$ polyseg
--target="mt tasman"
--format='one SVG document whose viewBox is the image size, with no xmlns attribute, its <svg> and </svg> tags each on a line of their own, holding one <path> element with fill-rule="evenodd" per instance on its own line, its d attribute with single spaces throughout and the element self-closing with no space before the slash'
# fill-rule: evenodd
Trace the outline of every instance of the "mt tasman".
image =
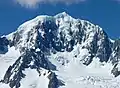
<svg viewBox="0 0 120 88">
<path fill-rule="evenodd" d="M 35 18 L 20 25 L 16 31 L 10 34 L 6 35 L 0 37 L 0 88 L 120 88 L 120 51 L 120 39 L 113 40 L 109 38 L 106 32 L 100 27 L 89 22 L 89 21 L 78 19 L 73 18 L 64 12 L 56 15 L 57 16 L 52 16 L 42 15 Z"/>
</svg>

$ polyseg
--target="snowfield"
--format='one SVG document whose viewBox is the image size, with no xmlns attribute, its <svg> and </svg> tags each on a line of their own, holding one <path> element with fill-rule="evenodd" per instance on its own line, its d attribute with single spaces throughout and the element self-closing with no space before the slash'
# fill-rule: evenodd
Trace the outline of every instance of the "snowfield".
<svg viewBox="0 0 120 88">
<path fill-rule="evenodd" d="M 60 88 L 120 88 L 120 81 L 119 83 L 120 77 L 115 78 L 111 73 L 111 70 L 113 66 L 109 63 L 100 63 L 99 59 L 94 58 L 94 61 L 88 66 L 83 65 L 77 58 L 72 57 L 72 55 L 73 53 L 70 54 L 69 52 L 62 53 L 58 52 L 57 54 L 52 54 L 49 58 L 50 61 L 57 66 L 57 71 L 54 71 L 58 77 L 58 79 L 63 80 L 61 81 L 65 84 L 64 85 L 59 87 Z M 49 79 L 47 77 L 48 73 L 47 71 L 43 69 L 43 70 L 40 77 L 36 70 L 27 69 L 23 72 L 26 74 L 26 77 L 21 80 L 21 84 L 22 84 L 20 88 L 40 88 L 40 87 L 44 88 L 48 88 Z M 9 53 L 11 55 L 13 55 L 9 52 L 5 55 L 1 55 L 2 58 L 9 58 L 2 61 L 4 62 L 1 61 L 0 64 L 2 64 L 0 68 L 0 76 L 4 75 L 6 70 L 8 67 L 8 65 L 12 63 L 10 57 L 8 57 Z M 1 82 L 0 87 L 1 88 L 11 88 L 6 84 L 2 84 Z M 12 53 L 15 53 L 14 49 L 12 46 Z M 16 53 L 16 55 L 19 55 L 19 53 Z M 64 58 L 63 60 L 58 58 Z M 11 58 L 15 58 L 12 56 L 11 56 Z M 46 73 L 46 75 L 43 74 Z"/>
<path fill-rule="evenodd" d="M 100 63 L 99 59 L 94 58 L 94 61 L 88 66 L 83 65 L 78 59 L 79 58 L 73 58 L 72 55 L 68 55 L 70 54 L 66 52 L 63 54 L 64 53 L 59 53 L 55 55 L 52 55 L 50 61 L 58 66 L 57 70 L 59 70 L 54 72 L 58 75 L 58 78 L 63 81 L 64 84 L 65 82 L 65 86 L 59 87 L 62 88 L 118 88 L 120 87 L 119 85 L 119 81 L 115 81 L 115 80 L 119 80 L 119 77 L 115 78 L 114 77 L 111 73 L 111 70 L 113 66 L 109 63 Z M 62 56 L 64 57 L 62 58 L 67 58 L 68 62 L 70 59 L 70 62 L 69 63 L 65 63 L 64 65 L 60 63 L 62 62 L 66 62 L 65 61 L 61 61 L 61 62 L 57 60 L 56 58 L 60 57 L 58 56 Z M 111 83 L 114 81 L 116 83 Z M 54 57 L 54 61 L 53 59 Z M 67 59 L 63 59 L 65 60 Z"/>
<path fill-rule="evenodd" d="M 3 78 L 5 73 L 10 65 L 14 65 L 13 64 L 17 59 L 20 55 L 20 54 L 19 50 L 16 50 L 15 47 L 13 47 L 9 48 L 9 51 L 5 54 L 0 54 L 0 79 L 2 79 Z"/>
</svg>

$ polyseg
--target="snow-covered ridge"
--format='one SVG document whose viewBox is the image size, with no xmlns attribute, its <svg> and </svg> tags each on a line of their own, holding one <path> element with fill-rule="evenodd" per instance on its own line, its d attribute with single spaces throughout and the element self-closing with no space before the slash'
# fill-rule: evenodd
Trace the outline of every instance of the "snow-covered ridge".
<svg viewBox="0 0 120 88">
<path fill-rule="evenodd" d="M 0 56 L 6 58 L 5 60 L 2 58 L 0 58 L 1 63 L 5 66 L 7 64 L 7 65 L 6 69 L 4 70 L 0 67 L 0 74 L 2 74 L 2 77 L 0 77 L 1 81 L 0 82 L 0 88 L 8 88 L 8 86 L 11 88 L 39 88 L 41 83 L 44 87 L 45 88 L 74 88 L 72 87 L 78 88 L 82 85 L 82 88 L 106 88 L 110 86 L 106 83 L 109 82 L 109 83 L 114 79 L 113 75 L 117 76 L 120 74 L 119 67 L 119 55 L 120 51 L 119 46 L 119 40 L 114 41 L 110 39 L 102 28 L 97 25 L 95 25 L 86 20 L 76 19 L 67 14 L 68 13 L 62 12 L 64 13 L 60 13 L 55 16 L 50 16 L 44 15 L 38 16 L 35 18 L 20 25 L 16 31 L 6 36 L 3 36 L 7 38 L 0 38 L 2 43 L 0 43 L 1 47 L 4 42 L 3 40 L 10 42 L 4 47 L 8 47 L 8 51 L 3 54 L 0 53 Z M 12 64 L 5 61 L 11 56 L 12 59 L 13 57 Z M 19 53 L 18 57 L 13 55 L 13 56 L 9 54 L 6 54 L 12 52 L 10 51 L 17 53 L 15 54 Z M 35 77 L 29 79 L 30 75 L 36 76 Z M 44 82 L 40 81 L 42 80 L 46 81 Z M 1 72 L 5 72 L 4 73 L 3 75 Z M 111 83 L 110 88 L 112 85 Z M 28 81 L 31 80 L 30 82 Z M 106 84 L 103 83 L 105 82 Z"/>
</svg>

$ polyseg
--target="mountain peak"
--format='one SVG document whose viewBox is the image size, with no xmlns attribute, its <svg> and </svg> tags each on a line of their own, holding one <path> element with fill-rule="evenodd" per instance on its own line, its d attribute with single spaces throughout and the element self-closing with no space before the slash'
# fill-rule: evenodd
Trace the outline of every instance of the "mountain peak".
<svg viewBox="0 0 120 88">
<path fill-rule="evenodd" d="M 69 16 L 68 13 L 64 12 L 62 12 L 56 15 L 63 16 Z"/>
<path fill-rule="evenodd" d="M 22 24 L 16 31 L 8 35 L 7 38 L 1 38 L 1 47 L 0 45 L 1 50 L 9 46 L 8 50 L 4 53 L 7 59 L 4 60 L 9 60 L 8 59 L 12 60 L 10 55 L 9 54 L 11 51 L 12 47 L 16 47 L 15 48 L 20 55 L 17 57 L 12 57 L 17 59 L 16 60 L 6 68 L 6 72 L 3 77 L 1 81 L 2 82 L 6 84 L 9 84 L 11 88 L 15 87 L 18 88 L 21 86 L 24 86 L 21 88 L 30 88 L 29 84 L 34 86 L 37 88 L 39 88 L 41 84 L 40 82 L 41 82 L 45 79 L 47 80 L 47 84 L 45 84 L 45 85 L 49 86 L 44 88 L 58 88 L 58 85 L 60 85 L 62 79 L 62 84 L 66 84 L 63 86 L 66 86 L 68 81 L 64 80 L 64 77 L 67 78 L 69 77 L 65 74 L 63 75 L 58 73 L 63 73 L 68 70 L 67 74 L 72 72 L 68 72 L 71 70 L 74 75 L 70 76 L 71 77 L 75 75 L 77 78 L 82 73 L 81 70 L 86 69 L 85 73 L 88 69 L 85 66 L 89 67 L 95 64 L 95 68 L 92 69 L 96 69 L 96 65 L 98 62 L 101 63 L 105 62 L 106 63 L 116 57 L 115 62 L 117 61 L 119 56 L 120 50 L 118 46 L 119 45 L 119 41 L 117 41 L 113 44 L 115 42 L 111 42 L 104 30 L 97 25 L 92 24 L 88 21 L 77 19 L 74 18 L 70 16 L 65 12 L 61 12 L 63 13 L 60 13 L 55 16 L 42 15 L 38 16 L 35 18 Z M 29 79 L 30 73 L 35 76 L 34 80 L 30 83 L 29 83 Z M 100 63 L 96 70 L 99 74 L 98 69 L 103 69 L 103 68 Z M 77 71 L 74 74 L 74 68 L 81 72 L 80 73 L 80 74 L 76 76 Z M 116 75 L 116 71 L 118 76 L 118 74 L 116 66 L 112 72 Z M 24 82 L 26 82 L 26 80 L 29 85 L 25 86 Z M 84 80 L 90 79 L 90 76 L 88 79 L 88 77 Z M 6 65 L 5 61 L 2 62 Z M 39 78 L 38 82 L 36 83 L 37 78 L 38 80 Z M 0 71 L 0 74 L 2 74 L 2 71 Z M 86 68 L 81 68 L 84 66 Z M 69 84 L 73 83 L 75 82 L 69 82 L 71 83 Z M 71 88 L 69 87 L 64 87 L 67 88 Z M 114 52 L 112 50 L 113 47 Z M 7 65 L 9 62 L 7 61 Z M 113 45 L 115 48 L 114 50 Z M 6 56 L 7 54 L 8 53 L 8 56 Z M 68 66 L 68 68 L 65 67 Z M 104 69 L 106 72 L 105 68 Z"/>
</svg>

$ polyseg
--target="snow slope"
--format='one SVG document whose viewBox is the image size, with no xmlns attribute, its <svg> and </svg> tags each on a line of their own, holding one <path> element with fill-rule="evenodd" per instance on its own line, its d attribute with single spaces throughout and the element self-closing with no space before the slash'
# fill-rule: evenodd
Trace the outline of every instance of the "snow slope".
<svg viewBox="0 0 120 88">
<path fill-rule="evenodd" d="M 78 58 L 71 57 L 73 56 L 68 54 L 71 54 L 68 52 L 64 52 L 64 54 L 62 53 L 53 54 L 50 58 L 49 56 L 49 60 L 53 63 L 58 67 L 56 72 L 55 70 L 55 72 L 58 76 L 59 79 L 62 80 L 65 85 L 66 86 L 62 86 L 59 88 L 112 88 L 112 86 L 115 86 L 115 85 L 111 85 L 107 83 L 111 83 L 111 81 L 115 79 L 118 80 L 120 79 L 114 78 L 114 77 L 111 73 L 111 69 L 113 68 L 112 64 L 108 63 L 101 63 L 98 59 L 97 61 L 95 57 L 93 61 L 89 66 L 87 66 L 83 65 L 78 59 Z M 62 56 L 64 59 L 65 60 L 67 59 L 71 61 L 70 62 L 63 65 L 62 62 L 65 62 L 63 61 L 58 61 L 59 56 Z M 116 86 L 117 86 L 119 85 L 117 83 Z M 116 87 L 116 88 L 120 88 L 118 87 Z"/>
<path fill-rule="evenodd" d="M 0 79 L 2 79 L 3 78 L 5 73 L 9 66 L 13 64 L 16 60 L 16 57 L 17 59 L 20 55 L 19 51 L 14 49 L 16 48 L 14 47 L 9 48 L 9 50 L 6 54 L 2 55 L 4 54 L 0 54 Z"/>
</svg>

